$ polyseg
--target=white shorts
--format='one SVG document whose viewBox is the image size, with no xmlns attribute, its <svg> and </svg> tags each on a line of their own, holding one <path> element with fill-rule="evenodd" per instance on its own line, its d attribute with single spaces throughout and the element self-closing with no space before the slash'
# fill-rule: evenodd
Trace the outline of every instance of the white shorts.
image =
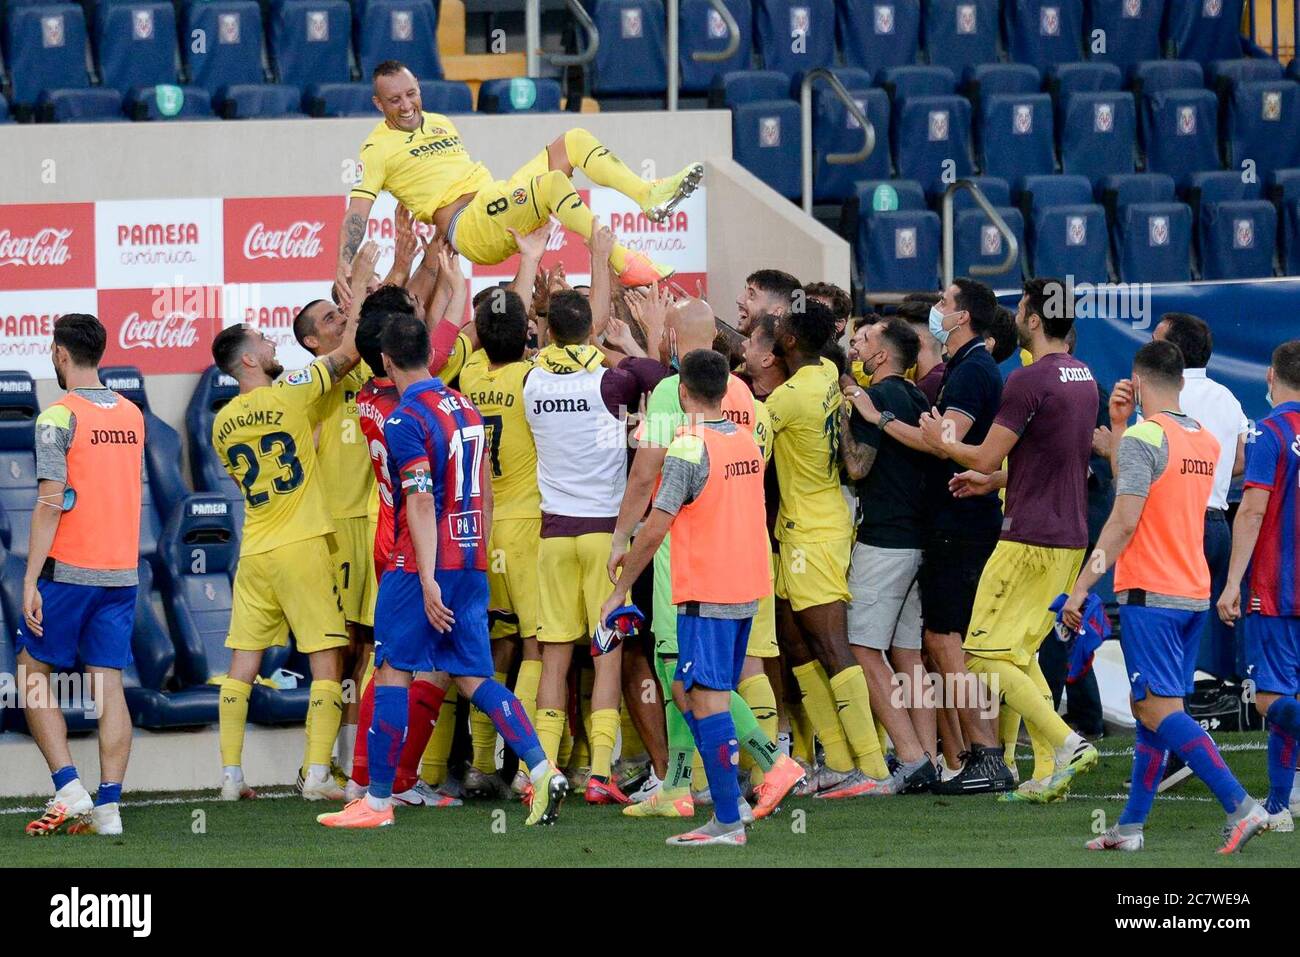
<svg viewBox="0 0 1300 957">
<path fill-rule="evenodd" d="M 922 560 L 921 549 L 893 549 L 870 546 L 858 542 L 853 545 L 848 584 L 852 597 L 846 612 L 850 644 L 886 651 L 891 647 L 916 650 L 922 647 L 922 622 L 918 575 Z"/>
</svg>

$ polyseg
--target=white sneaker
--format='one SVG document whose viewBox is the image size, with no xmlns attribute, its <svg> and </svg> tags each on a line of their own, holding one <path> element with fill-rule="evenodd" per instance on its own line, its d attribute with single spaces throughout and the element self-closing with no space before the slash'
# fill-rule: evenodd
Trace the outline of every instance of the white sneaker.
<svg viewBox="0 0 1300 957">
<path fill-rule="evenodd" d="M 641 787 L 627 795 L 632 803 L 642 803 L 649 800 L 662 789 L 663 782 L 651 768 L 648 777 Z"/>
<path fill-rule="evenodd" d="M 392 794 L 392 801 L 394 805 L 437 807 L 459 807 L 463 805 L 463 800 L 438 791 L 422 780 L 417 780 L 414 786 L 405 792 Z"/>
<path fill-rule="evenodd" d="M 242 777 L 235 777 L 228 772 L 224 772 L 221 790 L 221 800 L 226 801 L 237 801 L 243 799 L 252 799 L 257 797 L 256 793 L 246 782 Z"/>
<path fill-rule="evenodd" d="M 345 797 L 345 791 L 327 771 L 323 777 L 317 777 L 315 773 L 309 773 L 303 781 L 301 792 L 303 798 L 308 801 L 343 801 Z"/>
<path fill-rule="evenodd" d="M 93 834 L 107 836 L 121 835 L 123 830 L 119 807 L 117 802 L 92 807 L 89 814 L 85 815 L 68 829 L 70 834 Z"/>
<path fill-rule="evenodd" d="M 1270 814 L 1265 830 L 1281 833 L 1289 833 L 1294 832 L 1295 828 L 1293 814 L 1289 808 L 1285 808 L 1274 814 Z"/>
<path fill-rule="evenodd" d="M 344 800 L 348 803 L 365 796 L 367 791 L 366 787 L 359 784 L 350 778 L 346 784 L 344 790 Z"/>
<path fill-rule="evenodd" d="M 752 809 L 748 802 L 742 797 L 739 801 L 739 810 L 741 822 L 747 827 L 753 825 L 756 820 Z"/>
<path fill-rule="evenodd" d="M 522 798 L 527 791 L 531 786 L 531 779 L 527 770 L 521 767 L 516 773 L 511 785 L 511 793 L 517 798 Z"/>
<path fill-rule="evenodd" d="M 1136 852 L 1144 849 L 1144 836 L 1142 830 L 1132 834 L 1121 834 L 1117 825 L 1110 828 L 1102 834 L 1087 842 L 1085 846 L 1088 850 L 1101 851 L 1117 850 L 1127 852 Z"/>
<path fill-rule="evenodd" d="M 696 805 L 703 806 L 713 806 L 714 801 L 712 797 L 710 788 L 706 785 L 702 790 L 692 791 L 691 795 Z"/>
</svg>

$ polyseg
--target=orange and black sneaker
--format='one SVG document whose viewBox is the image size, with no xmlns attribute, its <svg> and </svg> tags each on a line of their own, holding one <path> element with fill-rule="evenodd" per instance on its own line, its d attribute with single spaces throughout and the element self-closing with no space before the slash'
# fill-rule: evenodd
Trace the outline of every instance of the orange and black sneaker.
<svg viewBox="0 0 1300 957">
<path fill-rule="evenodd" d="M 797 761 L 785 754 L 781 754 L 772 768 L 764 773 L 762 782 L 755 789 L 755 795 L 758 799 L 753 811 L 755 819 L 763 819 L 775 812 L 786 797 L 805 777 L 804 770 Z"/>
<path fill-rule="evenodd" d="M 618 273 L 621 285 L 630 288 L 648 286 L 668 278 L 674 273 L 674 268 L 655 263 L 641 253 L 629 252 L 625 256 L 624 266 Z"/>
<path fill-rule="evenodd" d="M 584 796 L 586 803 L 594 805 L 627 805 L 632 803 L 630 798 L 622 792 L 612 780 L 601 780 L 593 775 L 588 781 Z"/>
<path fill-rule="evenodd" d="M 84 799 L 69 804 L 57 798 L 51 800 L 47 805 L 41 817 L 27 824 L 25 831 L 28 836 L 49 836 L 58 832 L 67 825 L 90 813 L 94 803 L 89 795 L 84 793 Z"/>
<path fill-rule="evenodd" d="M 381 810 L 376 810 L 370 806 L 367 799 L 363 797 L 350 802 L 340 811 L 317 815 L 317 822 L 329 828 L 352 829 L 369 829 L 392 826 L 394 822 L 394 812 L 391 805 Z"/>
</svg>

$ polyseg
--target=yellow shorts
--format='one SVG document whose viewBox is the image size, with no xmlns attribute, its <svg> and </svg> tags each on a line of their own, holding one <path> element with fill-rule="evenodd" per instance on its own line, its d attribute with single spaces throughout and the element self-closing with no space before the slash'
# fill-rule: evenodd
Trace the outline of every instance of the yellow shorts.
<svg viewBox="0 0 1300 957">
<path fill-rule="evenodd" d="M 767 595 L 759 600 L 758 608 L 752 624 L 745 655 L 760 658 L 774 658 L 780 656 L 777 641 L 775 607 L 775 596 L 770 590 Z M 777 557 L 773 553 L 770 565 L 772 581 L 775 582 L 777 571 Z"/>
<path fill-rule="evenodd" d="M 373 564 L 374 528 L 366 516 L 334 519 L 337 549 L 334 558 L 343 606 L 346 621 L 373 627 L 373 613 L 377 586 Z"/>
<path fill-rule="evenodd" d="M 1085 554 L 1084 550 L 1038 546 L 1004 540 L 998 542 L 981 575 L 963 648 L 968 653 L 979 657 L 1012 661 L 1019 667 L 1026 667 L 1053 626 L 1055 617 L 1048 607 L 1058 595 L 1072 591 Z"/>
<path fill-rule="evenodd" d="M 537 636 L 539 641 L 560 643 L 585 640 L 594 634 L 601 607 L 614 590 L 606 571 L 612 543 L 612 533 L 596 532 L 573 537 L 541 538 L 538 552 L 539 612 Z"/>
<path fill-rule="evenodd" d="M 320 536 L 277 547 L 259 554 L 241 557 L 234 582 L 232 613 L 226 647 L 239 650 L 258 651 L 286 644 L 291 629 L 300 652 L 309 653 L 346 646 L 348 642 L 343 607 L 335 574 L 335 564 L 327 537 Z"/>
<path fill-rule="evenodd" d="M 462 255 L 476 263 L 490 265 L 501 263 L 517 252 L 517 247 L 507 228 L 513 228 L 523 235 L 545 224 L 550 218 L 549 210 L 536 191 L 535 178 L 549 171 L 548 151 L 544 150 L 506 180 L 498 180 L 480 190 L 456 218 L 452 236 L 453 245 Z"/>
<path fill-rule="evenodd" d="M 492 630 L 492 637 L 515 634 L 527 637 L 536 636 L 538 626 L 538 560 L 541 518 L 493 520 L 489 545 L 489 609 L 499 620 Z M 511 616 L 515 622 L 501 621 L 501 615 Z"/>
<path fill-rule="evenodd" d="M 779 542 L 779 555 L 775 579 L 775 597 L 789 601 L 793 611 L 852 599 L 846 583 L 851 553 L 852 537 L 837 540 L 803 543 Z"/>
</svg>

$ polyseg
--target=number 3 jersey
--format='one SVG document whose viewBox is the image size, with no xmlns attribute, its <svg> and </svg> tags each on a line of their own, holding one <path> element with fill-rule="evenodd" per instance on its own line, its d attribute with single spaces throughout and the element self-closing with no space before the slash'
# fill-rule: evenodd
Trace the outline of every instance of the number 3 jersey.
<svg viewBox="0 0 1300 957">
<path fill-rule="evenodd" d="M 437 525 L 437 570 L 488 570 L 483 490 L 486 437 L 482 418 L 469 400 L 436 378 L 413 384 L 403 394 L 400 403 L 384 424 L 390 482 L 394 492 L 395 543 L 385 570 L 418 571 L 417 559 L 407 522 L 406 497 L 420 492 L 433 495 Z"/>
<path fill-rule="evenodd" d="M 241 555 L 261 554 L 276 547 L 332 533 L 334 528 L 317 475 L 317 462 L 311 422 L 318 403 L 329 394 L 334 385 L 323 362 L 317 361 L 307 368 L 293 372 L 268 387 L 260 387 L 232 399 L 216 414 L 212 434 L 213 446 L 229 474 L 241 488 L 245 501 Z"/>
</svg>

